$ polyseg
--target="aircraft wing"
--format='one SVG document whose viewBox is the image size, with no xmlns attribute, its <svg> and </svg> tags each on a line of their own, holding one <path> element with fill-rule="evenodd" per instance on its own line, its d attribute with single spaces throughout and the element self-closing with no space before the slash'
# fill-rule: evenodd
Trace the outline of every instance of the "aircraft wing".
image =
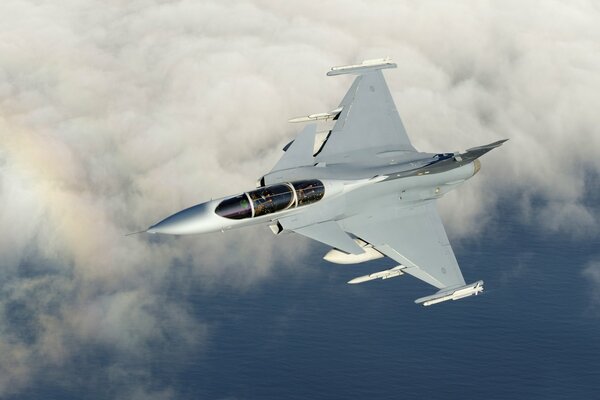
<svg viewBox="0 0 600 400">
<path fill-rule="evenodd" d="M 328 113 L 315 114 L 290 120 L 292 122 L 312 122 L 322 120 L 335 120 L 333 128 L 322 137 L 316 134 L 312 127 L 310 135 L 305 129 L 285 150 L 287 150 L 271 172 L 320 163 L 367 163 L 371 160 L 390 156 L 394 162 L 412 156 L 416 151 L 410 142 L 382 73 L 382 68 L 393 68 L 397 66 L 388 60 L 371 60 L 355 66 L 334 67 L 327 75 L 354 74 L 358 75 L 342 100 L 338 108 Z"/>
<path fill-rule="evenodd" d="M 376 208 L 354 216 L 338 221 L 342 229 L 371 244 L 380 252 L 406 267 L 403 271 L 440 289 L 463 286 L 465 282 L 450 244 L 435 205 L 435 199 L 409 207 L 392 206 L 388 208 Z"/>
<path fill-rule="evenodd" d="M 338 107 L 341 111 L 338 116 L 335 124 L 317 157 L 317 162 L 325 162 L 330 163 L 362 161 L 367 157 L 380 156 L 394 152 L 398 154 L 416 152 L 408 137 L 380 68 L 373 67 L 360 69 L 342 73 L 357 73 L 358 75 Z M 328 75 L 338 75 L 333 70 Z"/>
</svg>

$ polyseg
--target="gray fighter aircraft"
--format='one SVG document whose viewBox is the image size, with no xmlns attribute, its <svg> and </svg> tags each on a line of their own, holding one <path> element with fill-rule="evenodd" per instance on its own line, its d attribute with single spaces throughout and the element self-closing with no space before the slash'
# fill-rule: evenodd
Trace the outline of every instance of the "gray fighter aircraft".
<svg viewBox="0 0 600 400">
<path fill-rule="evenodd" d="M 268 224 L 274 234 L 294 232 L 333 247 L 323 258 L 327 261 L 344 264 L 359 263 L 387 256 L 399 264 L 394 268 L 355 278 L 347 283 L 353 284 L 409 274 L 439 289 L 435 294 L 417 299 L 416 303 L 426 306 L 449 300 L 456 300 L 483 292 L 483 280 L 466 285 L 436 208 L 436 200 L 480 171 L 479 157 L 507 140 L 469 149 L 461 153 L 444 153 L 438 154 L 418 152 L 411 144 L 397 111 L 381 70 L 397 66 L 388 59 L 366 60 L 360 64 L 332 68 L 328 75 L 354 74 L 358 76 L 338 107 L 330 112 L 295 118 L 289 122 L 310 122 L 293 141 L 284 147 L 284 154 L 271 171 L 258 180 L 256 189 L 232 196 L 203 203 L 181 211 L 148 228 L 147 232 L 178 235 L 223 231 L 248 225 Z M 331 129 L 317 131 L 318 123 L 331 125 Z"/>
</svg>

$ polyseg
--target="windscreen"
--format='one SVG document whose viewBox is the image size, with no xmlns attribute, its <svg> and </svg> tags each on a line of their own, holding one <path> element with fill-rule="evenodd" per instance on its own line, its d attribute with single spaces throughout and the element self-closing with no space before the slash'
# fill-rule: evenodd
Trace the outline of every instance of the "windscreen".
<svg viewBox="0 0 600 400">
<path fill-rule="evenodd" d="M 252 211 L 250 203 L 246 194 L 243 194 L 238 196 L 223 200 L 215 209 L 216 214 L 226 218 L 235 219 L 239 219 L 250 218 L 252 215 Z"/>
<path fill-rule="evenodd" d="M 216 214 L 226 218 L 235 219 L 242 219 L 261 216 L 296 207 L 311 204 L 323 198 L 325 191 L 323 183 L 318 180 L 305 180 L 284 184 L 278 184 L 261 188 L 233 197 L 223 200 L 215 209 Z"/>
</svg>

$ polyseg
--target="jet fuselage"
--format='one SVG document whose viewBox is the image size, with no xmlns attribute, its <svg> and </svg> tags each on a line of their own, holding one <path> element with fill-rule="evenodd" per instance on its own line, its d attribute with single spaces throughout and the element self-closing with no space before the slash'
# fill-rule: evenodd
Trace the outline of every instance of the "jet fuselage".
<svg viewBox="0 0 600 400">
<path fill-rule="evenodd" d="M 244 226 L 269 223 L 283 219 L 290 219 L 312 207 L 310 223 L 341 219 L 363 210 L 368 203 L 370 207 L 377 207 L 377 202 L 386 203 L 392 198 L 399 206 L 407 206 L 412 203 L 440 197 L 477 173 L 480 167 L 479 160 L 463 160 L 449 153 L 435 155 L 419 153 L 425 157 L 400 164 L 382 165 L 368 168 L 343 164 L 301 167 L 280 176 L 284 181 L 263 186 L 236 196 L 230 196 L 202 203 L 176 213 L 149 228 L 146 232 L 180 235 L 196 234 L 223 231 Z M 313 201 L 302 201 L 312 189 Z M 273 183 L 274 177 L 267 177 Z M 311 187 L 307 182 L 314 182 Z M 309 185 L 308 189 L 302 187 Z"/>
</svg>

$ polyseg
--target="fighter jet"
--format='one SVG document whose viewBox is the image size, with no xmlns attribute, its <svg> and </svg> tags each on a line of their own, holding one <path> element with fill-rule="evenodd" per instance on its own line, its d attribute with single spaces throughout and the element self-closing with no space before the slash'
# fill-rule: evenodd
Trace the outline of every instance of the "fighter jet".
<svg viewBox="0 0 600 400">
<path fill-rule="evenodd" d="M 326 74 L 330 76 L 349 74 L 357 75 L 355 80 L 337 108 L 331 111 L 295 118 L 289 122 L 307 123 L 297 137 L 283 148 L 284 154 L 271 170 L 257 181 L 256 189 L 193 206 L 168 217 L 147 229 L 148 233 L 183 235 L 222 231 L 258 224 L 267 224 L 275 235 L 294 232 L 332 247 L 323 258 L 331 263 L 352 264 L 387 257 L 399 264 L 395 268 L 351 279 L 348 283 L 355 284 L 377 279 L 385 279 L 409 274 L 439 289 L 435 294 L 414 300 L 425 306 L 475 295 L 483 291 L 483 281 L 466 284 L 436 208 L 436 200 L 477 174 L 481 166 L 479 157 L 502 144 L 505 140 L 469 149 L 463 152 L 427 153 L 417 151 L 410 142 L 384 78 L 382 70 L 397 67 L 390 59 L 366 60 L 360 64 L 334 67 Z"/>
</svg>

